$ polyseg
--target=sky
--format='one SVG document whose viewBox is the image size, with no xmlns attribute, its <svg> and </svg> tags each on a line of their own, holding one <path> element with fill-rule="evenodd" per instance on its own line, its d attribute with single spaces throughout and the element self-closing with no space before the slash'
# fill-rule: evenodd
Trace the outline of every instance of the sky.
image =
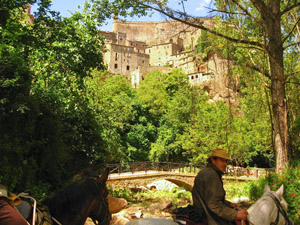
<svg viewBox="0 0 300 225">
<path fill-rule="evenodd" d="M 51 9 L 60 12 L 63 17 L 67 17 L 71 15 L 71 12 L 80 11 L 80 9 L 78 9 L 78 5 L 83 6 L 85 0 L 53 0 Z M 186 0 L 188 1 L 184 1 L 184 4 L 186 12 L 191 15 L 196 16 L 202 17 L 209 16 L 208 11 L 206 7 L 209 7 L 212 1 L 213 0 Z M 159 14 L 160 13 L 155 13 L 152 17 L 132 18 L 127 18 L 128 21 L 161 21 L 166 19 Z M 177 9 L 182 10 L 182 5 L 177 4 L 181 2 L 181 0 L 180 0 L 169 0 L 169 6 L 174 9 Z M 103 25 L 105 26 L 99 28 L 100 30 L 111 31 L 112 31 L 112 20 L 107 20 L 107 25 Z M 32 14 L 36 9 L 36 5 L 33 5 L 32 10 Z"/>
</svg>

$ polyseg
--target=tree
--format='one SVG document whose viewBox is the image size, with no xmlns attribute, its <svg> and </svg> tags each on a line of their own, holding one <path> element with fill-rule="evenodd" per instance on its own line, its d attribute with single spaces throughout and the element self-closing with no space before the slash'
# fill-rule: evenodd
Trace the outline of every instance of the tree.
<svg viewBox="0 0 300 225">
<path fill-rule="evenodd" d="M 144 108 L 148 110 L 150 115 L 149 119 L 156 126 L 157 130 L 156 140 L 151 144 L 150 159 L 157 161 L 163 160 L 172 161 L 184 161 L 182 154 L 183 150 L 181 144 L 177 143 L 177 139 L 191 120 L 191 88 L 184 73 L 181 70 L 175 69 L 168 74 L 157 71 L 155 71 L 147 75 L 137 91 L 139 99 Z"/>
<path fill-rule="evenodd" d="M 276 169 L 288 166 L 289 142 L 288 109 L 286 95 L 286 80 L 292 73 L 286 75 L 284 65 L 284 55 L 298 44 L 296 35 L 295 37 L 295 31 L 300 19 L 297 14 L 300 4 L 298 1 L 275 0 L 252 0 L 248 1 L 244 0 L 240 1 L 234 0 L 219 0 L 215 1 L 216 8 L 214 11 L 220 14 L 216 17 L 219 23 L 213 28 L 205 27 L 199 18 L 191 16 L 184 11 L 174 10 L 168 7 L 168 1 L 150 0 L 137 0 L 131 1 L 115 0 L 111 1 L 101 0 L 93 0 L 96 12 L 108 14 L 117 14 L 121 16 L 133 15 L 136 14 L 140 16 L 144 15 L 150 10 L 156 10 L 171 19 L 176 20 L 193 27 L 201 29 L 236 44 L 237 48 L 247 48 L 250 55 L 260 54 L 264 53 L 268 60 L 268 68 L 264 70 L 264 66 L 259 62 L 251 62 L 251 60 L 245 60 L 244 65 L 250 67 L 254 70 L 259 72 L 269 79 L 270 83 L 269 89 L 271 94 L 272 116 L 274 126 L 274 152 L 276 160 Z M 221 27 L 226 27 L 231 33 L 222 31 Z M 181 4 L 188 4 L 188 1 L 182 1 Z M 297 18 L 290 19 L 292 14 Z"/>
<path fill-rule="evenodd" d="M 8 184 L 12 190 L 19 191 L 30 189 L 35 186 L 41 187 L 41 193 L 50 187 L 59 188 L 73 175 L 91 164 L 96 162 L 98 166 L 106 160 L 106 150 L 103 146 L 103 141 L 100 134 L 102 129 L 97 124 L 95 112 L 88 105 L 84 83 L 84 78 L 90 76 L 92 69 L 103 69 L 102 58 L 102 39 L 99 34 L 95 21 L 87 12 L 73 14 L 70 18 L 61 19 L 58 14 L 50 10 L 50 0 L 39 1 L 39 8 L 33 25 L 27 23 L 26 14 L 23 10 L 27 7 L 26 3 L 33 3 L 37 1 L 29 1 L 5 0 L 0 2 L 0 133 L 0 151 L 2 162 L 0 166 L 0 180 Z"/>
</svg>

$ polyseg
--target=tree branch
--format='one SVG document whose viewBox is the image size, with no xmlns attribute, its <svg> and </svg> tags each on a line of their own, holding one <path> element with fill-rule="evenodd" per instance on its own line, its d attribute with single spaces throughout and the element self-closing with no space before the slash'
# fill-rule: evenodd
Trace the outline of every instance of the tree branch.
<svg viewBox="0 0 300 225">
<path fill-rule="evenodd" d="M 210 29 L 210 28 L 204 26 L 199 23 L 193 23 L 189 21 L 192 19 L 194 19 L 194 21 L 198 21 L 196 19 L 190 16 L 189 15 L 189 18 L 187 14 L 168 9 L 167 7 L 164 8 L 163 9 L 161 5 L 160 8 L 158 8 L 142 3 L 140 4 L 144 6 L 144 7 L 157 11 L 170 18 L 177 21 L 187 25 L 193 27 L 203 30 L 204 30 L 214 35 L 221 37 L 234 43 L 239 43 L 257 46 L 263 48 L 263 46 L 261 43 L 253 41 L 243 40 L 238 39 L 234 38 L 228 36 L 218 32 Z M 174 13 L 180 15 L 179 17 L 180 17 L 185 19 L 181 19 L 175 16 Z"/>
<path fill-rule="evenodd" d="M 297 25 L 300 21 L 300 16 L 295 23 L 293 27 L 289 33 L 284 39 L 282 43 L 283 43 L 290 37 Z"/>
<path fill-rule="evenodd" d="M 239 48 L 252 49 L 253 49 L 260 51 L 264 51 L 262 52 L 266 51 L 262 48 L 259 48 L 255 46 L 249 46 L 251 47 L 246 46 L 248 47 L 242 46 L 236 46 Z"/>
<path fill-rule="evenodd" d="M 272 14 L 268 8 L 262 0 L 250 0 L 255 7 L 261 14 L 264 18 L 270 18 L 275 19 L 273 14 Z"/>
<path fill-rule="evenodd" d="M 284 83 L 289 83 L 299 85 L 300 87 L 300 82 L 296 82 L 288 81 Z"/>
<path fill-rule="evenodd" d="M 269 79 L 271 79 L 271 77 L 269 73 L 263 71 L 258 67 L 254 65 L 248 64 L 250 63 L 245 63 L 245 66 L 260 73 L 265 76 Z"/>
<path fill-rule="evenodd" d="M 299 6 L 300 6 L 300 3 L 297 3 L 287 8 L 281 12 L 281 16 L 290 11 Z"/>
<path fill-rule="evenodd" d="M 245 8 L 236 0 L 232 0 L 244 13 L 253 19 L 256 23 L 260 25 L 266 34 L 268 33 L 265 29 L 265 28 L 261 22 L 256 19 L 249 11 Z"/>
<path fill-rule="evenodd" d="M 300 42 L 296 42 L 294 43 L 293 43 L 283 47 L 284 50 L 288 48 L 293 46 L 298 45 L 300 44 Z"/>
<path fill-rule="evenodd" d="M 245 59 L 244 62 L 245 62 L 244 65 L 250 69 L 254 70 L 260 73 L 269 79 L 271 79 L 271 78 L 270 74 L 266 71 L 264 71 L 260 68 L 252 63 L 249 63 L 245 57 L 243 58 Z"/>
<path fill-rule="evenodd" d="M 288 77 L 298 73 L 300 73 L 300 71 L 294 71 L 294 72 L 287 74 L 286 77 Z"/>
<path fill-rule="evenodd" d="M 213 9 L 212 9 L 208 12 L 210 13 L 215 12 L 219 13 L 223 13 L 227 14 L 236 15 L 247 16 L 247 15 L 243 13 L 231 12 L 221 10 Z"/>
</svg>

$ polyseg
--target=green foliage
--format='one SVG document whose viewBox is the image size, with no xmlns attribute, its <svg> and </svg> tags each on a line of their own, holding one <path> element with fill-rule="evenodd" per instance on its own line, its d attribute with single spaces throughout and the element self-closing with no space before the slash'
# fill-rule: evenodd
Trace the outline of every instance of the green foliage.
<svg viewBox="0 0 300 225">
<path fill-rule="evenodd" d="M 150 146 L 150 142 L 155 134 L 155 127 L 147 120 L 146 115 L 136 96 L 135 90 L 130 87 L 130 85 L 123 76 L 117 76 L 111 77 L 106 73 L 94 71 L 93 76 L 86 79 L 86 84 L 89 91 L 87 97 L 88 97 L 90 106 L 97 112 L 97 120 L 102 129 L 101 135 L 105 143 L 108 155 L 108 159 L 111 161 L 118 161 L 123 160 L 127 161 L 138 160 L 145 160 L 148 155 L 147 153 Z"/>
<path fill-rule="evenodd" d="M 249 182 L 231 181 L 225 181 L 224 179 L 224 188 L 226 192 L 226 200 L 232 201 L 236 198 L 244 197 L 248 197 L 249 195 Z"/>
<path fill-rule="evenodd" d="M 182 206 L 182 200 L 187 200 L 185 201 L 191 202 L 192 198 L 191 192 L 187 191 L 183 188 L 179 187 L 176 187 L 171 190 L 146 190 L 135 193 L 131 191 L 127 188 L 121 189 L 123 188 L 114 188 L 111 186 L 108 187 L 109 191 L 110 195 L 111 195 L 118 198 L 122 198 L 126 199 L 129 203 L 130 204 L 141 204 L 144 206 L 148 206 L 153 204 L 156 200 L 161 201 L 161 199 L 167 200 L 171 200 L 173 204 L 173 205 L 178 206 L 176 207 Z"/>
<path fill-rule="evenodd" d="M 212 40 L 212 35 L 210 35 L 205 31 L 201 31 L 201 36 L 198 38 L 197 43 L 195 47 L 195 52 L 199 54 L 200 53 L 205 53 L 206 57 L 203 57 L 203 60 L 207 59 L 207 56 L 210 52 L 212 48 L 211 48 L 214 44 Z"/>
<path fill-rule="evenodd" d="M 131 192 L 128 188 L 124 189 L 120 188 L 114 188 L 110 185 L 109 187 L 108 185 L 109 194 L 114 197 L 119 198 L 123 198 L 127 200 L 129 202 L 135 202 L 136 200 L 136 199 L 133 192 Z"/>
<path fill-rule="evenodd" d="M 267 183 L 270 186 L 272 191 L 277 191 L 283 183 L 284 187 L 284 197 L 288 204 L 288 213 L 291 218 L 295 224 L 300 224 L 300 212 L 299 208 L 300 200 L 300 168 L 298 163 L 298 167 L 293 167 L 293 166 L 289 168 L 284 170 L 280 168 L 277 173 L 271 173 L 266 177 L 260 178 L 259 181 L 252 182 L 249 189 L 251 201 L 255 201 L 261 197 L 264 192 L 264 188 Z"/>
<path fill-rule="evenodd" d="M 43 198 L 45 193 L 60 188 L 73 175 L 91 163 L 102 164 L 106 156 L 95 113 L 87 104 L 83 82 L 84 77 L 90 76 L 91 69 L 102 69 L 102 40 L 99 35 L 96 25 L 87 13 L 80 14 L 76 13 L 69 18 L 61 19 L 58 14 L 50 10 L 50 0 L 39 1 L 39 10 L 35 18 L 34 25 L 30 25 L 24 12 L 25 1 L 17 1 L 13 0 L 5 5 L 2 1 L 0 7 L 1 15 L 0 21 L 0 117 L 0 152 L 2 159 L 0 166 L 0 178 L 2 183 L 6 183 L 12 191 L 22 191 L 38 185 L 40 191 L 33 191 L 38 199 Z M 32 4 L 36 1 L 28 1 Z"/>
</svg>

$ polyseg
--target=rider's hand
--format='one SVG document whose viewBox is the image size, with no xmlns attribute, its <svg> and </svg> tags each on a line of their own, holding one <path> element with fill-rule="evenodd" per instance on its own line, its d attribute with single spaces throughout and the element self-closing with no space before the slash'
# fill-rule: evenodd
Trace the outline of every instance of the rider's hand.
<svg viewBox="0 0 300 225">
<path fill-rule="evenodd" d="M 240 210 L 242 211 L 238 211 L 237 214 L 236 220 L 247 220 L 247 218 L 248 212 L 244 210 Z"/>
<path fill-rule="evenodd" d="M 236 203 L 230 203 L 230 207 L 235 208 L 239 207 L 238 206 L 238 204 Z"/>
</svg>

